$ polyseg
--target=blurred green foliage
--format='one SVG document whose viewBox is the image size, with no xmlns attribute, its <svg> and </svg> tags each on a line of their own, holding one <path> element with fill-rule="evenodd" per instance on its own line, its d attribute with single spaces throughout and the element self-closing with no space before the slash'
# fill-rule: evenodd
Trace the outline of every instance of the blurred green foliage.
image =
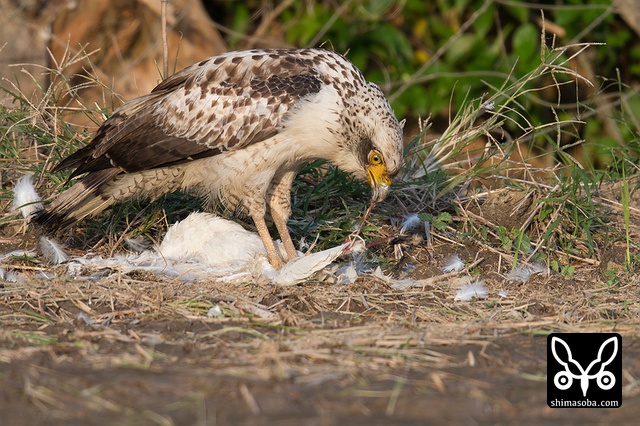
<svg viewBox="0 0 640 426">
<path fill-rule="evenodd" d="M 563 136 L 561 146 L 581 142 L 582 155 L 595 166 L 607 165 L 613 158 L 623 139 L 637 155 L 639 129 L 626 123 L 640 121 L 640 100 L 632 94 L 622 101 L 620 97 L 631 92 L 628 87 L 640 83 L 640 39 L 616 12 L 610 1 L 594 0 L 534 1 L 530 2 L 470 0 L 350 0 L 339 2 L 332 0 L 291 0 L 278 11 L 281 2 L 251 1 L 218 2 L 212 17 L 230 30 L 227 39 L 230 49 L 241 49 L 250 46 L 325 46 L 346 54 L 365 74 L 369 80 L 378 83 L 389 96 L 397 115 L 410 120 L 431 115 L 438 130 L 447 125 L 447 118 L 463 107 L 465 101 L 481 98 L 508 79 L 516 80 L 537 66 L 552 47 L 594 42 L 607 44 L 590 47 L 587 54 L 569 59 L 568 66 L 594 82 L 594 88 L 584 84 L 565 86 L 567 90 L 543 90 L 532 92 L 523 106 L 531 115 L 530 124 L 534 126 L 553 121 L 557 113 L 563 119 L 574 117 L 585 122 Z M 274 19 L 258 42 L 250 37 L 267 16 Z M 602 113 L 619 125 L 615 136 L 597 117 Z M 614 108 L 600 112 L 596 96 L 604 96 Z M 546 24 L 544 36 L 545 48 L 541 48 L 543 19 Z M 577 46 L 566 53 L 569 57 L 579 50 Z"/>
</svg>

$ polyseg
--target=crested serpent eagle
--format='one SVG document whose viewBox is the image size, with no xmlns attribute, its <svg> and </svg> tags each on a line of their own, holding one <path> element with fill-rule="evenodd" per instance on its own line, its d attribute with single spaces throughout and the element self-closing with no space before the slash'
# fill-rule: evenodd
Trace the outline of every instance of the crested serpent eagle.
<svg viewBox="0 0 640 426">
<path fill-rule="evenodd" d="M 279 269 L 284 262 L 274 245 L 265 221 L 265 214 L 270 213 L 284 246 L 288 260 L 298 255 L 287 229 L 287 221 L 291 213 L 290 192 L 296 174 L 305 163 L 318 159 L 323 159 L 369 183 L 375 200 L 383 200 L 388 193 L 392 177 L 400 171 L 403 149 L 402 128 L 382 91 L 374 84 L 367 82 L 361 72 L 342 55 L 323 49 L 254 49 L 223 54 L 201 61 L 165 79 L 150 93 L 129 101 L 120 107 L 103 123 L 90 143 L 59 163 L 54 170 L 73 169 L 72 177 L 84 175 L 80 181 L 64 192 L 35 218 L 37 222 L 54 227 L 64 227 L 124 200 L 143 197 L 152 199 L 179 189 L 188 189 L 233 212 L 243 211 L 251 217 L 264 244 L 269 262 Z"/>
</svg>

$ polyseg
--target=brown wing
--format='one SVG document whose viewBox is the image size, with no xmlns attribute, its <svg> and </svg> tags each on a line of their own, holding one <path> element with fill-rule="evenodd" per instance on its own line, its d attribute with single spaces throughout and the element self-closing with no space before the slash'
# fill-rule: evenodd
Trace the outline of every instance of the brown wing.
<svg viewBox="0 0 640 426">
<path fill-rule="evenodd" d="M 116 167 L 125 172 L 132 172 L 159 167 L 163 167 L 217 154 L 227 150 L 237 149 L 266 139 L 277 133 L 288 112 L 301 100 L 319 92 L 326 83 L 317 66 L 318 56 L 295 50 L 255 50 L 242 52 L 235 52 L 208 59 L 183 70 L 159 84 L 151 93 L 124 104 L 101 126 L 92 142 L 60 163 L 55 169 L 75 168 L 74 175 Z"/>
</svg>

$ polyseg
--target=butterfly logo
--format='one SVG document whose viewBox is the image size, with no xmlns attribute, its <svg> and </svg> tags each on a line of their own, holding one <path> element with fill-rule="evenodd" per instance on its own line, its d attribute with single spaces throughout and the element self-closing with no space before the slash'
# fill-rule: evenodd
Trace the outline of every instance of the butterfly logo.
<svg viewBox="0 0 640 426">
<path fill-rule="evenodd" d="M 615 385 L 616 381 L 614 374 L 604 369 L 614 360 L 618 351 L 618 341 L 616 337 L 612 337 L 603 342 L 600 347 L 598 353 L 597 358 L 584 368 L 573 357 L 571 350 L 565 341 L 558 337 L 553 336 L 551 342 L 551 347 L 553 355 L 557 362 L 564 367 L 564 371 L 558 372 L 554 377 L 554 384 L 558 390 L 565 390 L 571 387 L 574 379 L 579 380 L 583 395 L 585 398 L 589 386 L 590 380 L 595 379 L 598 386 L 603 390 L 609 390 Z M 605 349 L 608 345 L 612 345 L 612 354 L 606 361 L 602 360 Z M 573 373 L 579 370 L 579 374 Z"/>
</svg>

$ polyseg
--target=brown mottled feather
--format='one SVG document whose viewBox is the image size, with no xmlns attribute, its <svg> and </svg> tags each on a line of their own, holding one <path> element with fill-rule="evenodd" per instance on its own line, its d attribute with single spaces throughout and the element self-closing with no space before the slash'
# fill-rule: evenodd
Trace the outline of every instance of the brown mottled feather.
<svg viewBox="0 0 640 426">
<path fill-rule="evenodd" d="M 275 50 L 270 54 L 254 54 L 248 61 L 246 56 L 223 56 L 191 66 L 160 83 L 151 93 L 124 104 L 102 125 L 92 142 L 59 164 L 55 170 L 76 168 L 72 176 L 113 167 L 129 173 L 153 168 L 169 166 L 239 148 L 267 139 L 277 133 L 289 109 L 306 96 L 319 92 L 323 83 L 318 71 L 313 66 L 313 62 L 292 59 Z M 263 63 L 256 66 L 254 57 Z"/>
<path fill-rule="evenodd" d="M 210 58 L 185 69 L 163 81 L 151 93 L 124 104 L 102 125 L 91 143 L 62 162 L 56 169 L 74 168 L 73 176 L 88 174 L 60 196 L 35 220 L 56 227 L 65 226 L 101 211 L 113 204 L 134 198 L 154 198 L 179 189 L 187 189 L 201 195 L 212 204 L 218 204 L 230 211 L 243 212 L 250 215 L 263 242 L 270 262 L 277 267 L 282 266 L 282 260 L 271 238 L 264 216 L 270 214 L 281 237 L 288 259 L 298 256 L 287 228 L 287 221 L 291 213 L 290 192 L 296 173 L 307 162 L 322 158 L 362 180 L 370 180 L 375 198 L 382 199 L 386 196 L 392 177 L 399 171 L 402 161 L 402 129 L 382 91 L 374 84 L 366 82 L 361 72 L 342 55 L 322 49 L 267 49 L 228 53 Z"/>
</svg>

